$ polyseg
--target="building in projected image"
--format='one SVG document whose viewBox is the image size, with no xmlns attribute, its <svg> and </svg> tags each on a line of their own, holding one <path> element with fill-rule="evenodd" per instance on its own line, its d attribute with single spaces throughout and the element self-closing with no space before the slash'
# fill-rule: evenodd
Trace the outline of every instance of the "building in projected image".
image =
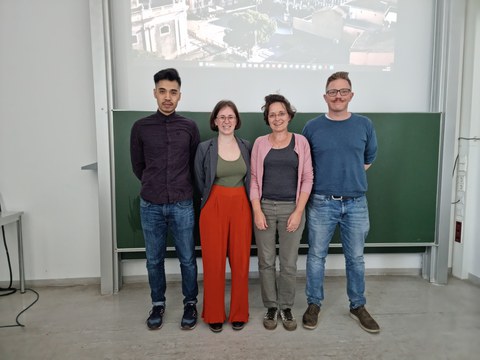
<svg viewBox="0 0 480 360">
<path fill-rule="evenodd" d="M 188 7 L 185 0 L 131 0 L 132 45 L 132 48 L 140 53 L 150 53 L 167 60 L 174 59 L 188 51 L 188 47 L 189 41 L 187 27 L 187 11 Z"/>
<path fill-rule="evenodd" d="M 225 67 L 238 66 L 242 64 L 255 64 L 272 68 L 279 67 L 319 69 L 329 68 L 333 65 L 346 66 L 379 67 L 388 70 L 394 64 L 394 39 L 397 17 L 397 0 L 223 0 L 131 0 L 132 49 L 141 57 L 180 61 L 187 65 Z"/>
</svg>

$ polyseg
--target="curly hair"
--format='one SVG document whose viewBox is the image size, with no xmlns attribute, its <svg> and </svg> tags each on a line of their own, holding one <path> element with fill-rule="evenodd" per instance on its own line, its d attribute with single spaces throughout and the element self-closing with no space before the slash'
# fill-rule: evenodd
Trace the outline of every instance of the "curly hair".
<svg viewBox="0 0 480 360">
<path fill-rule="evenodd" d="M 279 94 L 270 94 L 266 96 L 265 97 L 265 103 L 261 108 L 263 112 L 264 120 L 269 127 L 269 119 L 268 121 L 269 107 L 274 103 L 279 102 L 285 105 L 286 110 L 290 117 L 290 119 L 293 119 L 296 113 L 296 110 L 284 96 Z"/>
</svg>

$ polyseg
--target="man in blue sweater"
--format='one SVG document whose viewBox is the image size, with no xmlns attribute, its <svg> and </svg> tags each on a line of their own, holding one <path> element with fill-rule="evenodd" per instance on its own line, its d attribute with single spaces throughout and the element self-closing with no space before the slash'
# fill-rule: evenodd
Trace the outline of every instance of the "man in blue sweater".
<svg viewBox="0 0 480 360">
<path fill-rule="evenodd" d="M 366 117 L 348 112 L 348 106 L 354 95 L 349 77 L 347 72 L 336 72 L 329 77 L 326 84 L 326 91 L 323 96 L 328 106 L 328 113 L 317 117 L 307 122 L 302 132 L 310 144 L 314 169 L 314 184 L 307 210 L 308 239 L 309 245 L 306 272 L 306 292 L 308 307 L 302 318 L 303 326 L 307 329 L 316 329 L 321 303 L 324 298 L 324 277 L 325 263 L 330 241 L 338 224 L 346 266 L 347 292 L 350 304 L 350 316 L 357 321 L 362 328 L 371 333 L 378 333 L 381 329 L 365 308 L 365 278 L 364 245 L 369 229 L 369 216 L 366 196 L 367 186 L 366 171 L 374 161 L 377 151 L 377 143 L 375 131 L 371 120 Z"/>
</svg>

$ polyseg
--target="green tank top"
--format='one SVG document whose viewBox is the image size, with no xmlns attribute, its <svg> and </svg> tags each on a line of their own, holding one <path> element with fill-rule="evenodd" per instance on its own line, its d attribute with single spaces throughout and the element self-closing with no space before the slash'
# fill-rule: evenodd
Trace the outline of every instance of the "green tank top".
<svg viewBox="0 0 480 360">
<path fill-rule="evenodd" d="M 244 186 L 243 180 L 246 174 L 247 170 L 245 162 L 241 154 L 238 159 L 233 161 L 227 161 L 218 156 L 217 167 L 216 172 L 216 176 L 214 184 L 227 187 L 237 187 Z"/>
</svg>

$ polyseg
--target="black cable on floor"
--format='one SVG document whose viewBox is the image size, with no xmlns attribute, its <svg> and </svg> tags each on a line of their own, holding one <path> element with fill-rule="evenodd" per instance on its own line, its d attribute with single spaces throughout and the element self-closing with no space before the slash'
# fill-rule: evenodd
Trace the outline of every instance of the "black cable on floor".
<svg viewBox="0 0 480 360">
<path fill-rule="evenodd" d="M 0 296 L 6 296 L 11 295 L 17 292 L 17 289 L 12 287 L 13 280 L 11 263 L 8 248 L 6 241 L 5 231 L 4 226 L 1 226 L 2 233 L 5 250 L 6 251 L 8 267 L 10 276 L 9 285 L 7 288 L 0 288 Z M 27 310 L 37 302 L 39 298 L 39 294 L 35 290 L 27 288 L 26 290 L 31 291 L 36 294 L 36 299 L 28 306 L 24 309 L 17 315 L 15 320 L 16 324 L 8 325 L 0 325 L 0 328 L 12 327 L 16 327 L 18 326 L 22 327 L 26 326 L 19 322 L 19 317 Z M 1 204 L 0 206 L 0 212 L 1 210 Z"/>
<path fill-rule="evenodd" d="M 28 306 L 24 309 L 17 315 L 15 320 L 16 324 L 6 325 L 0 325 L 0 328 L 15 327 L 24 327 L 26 326 L 18 321 L 19 317 L 27 310 L 31 307 L 37 302 L 39 298 L 39 294 L 35 290 L 28 288 L 24 289 L 27 291 L 30 291 L 36 294 L 36 299 Z M 12 288 L 8 290 L 15 290 L 12 292 L 14 293 L 18 290 L 14 288 Z M 8 293 L 10 294 L 6 294 L 0 295 L 1 296 L 11 295 L 12 293 Z"/>
</svg>

